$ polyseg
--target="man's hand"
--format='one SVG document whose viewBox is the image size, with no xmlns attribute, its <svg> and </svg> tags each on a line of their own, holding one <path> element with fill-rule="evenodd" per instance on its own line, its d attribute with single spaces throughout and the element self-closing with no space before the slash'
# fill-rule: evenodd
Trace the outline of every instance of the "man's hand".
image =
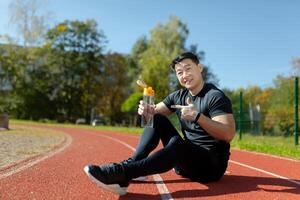
<svg viewBox="0 0 300 200">
<path fill-rule="evenodd" d="M 197 116 L 198 112 L 199 113 L 194 106 L 194 104 L 193 104 L 191 99 L 188 97 L 186 101 L 187 105 L 183 106 L 184 105 L 172 105 L 171 108 L 180 109 L 181 109 L 181 118 L 188 121 L 192 121 L 193 122 Z"/>
<path fill-rule="evenodd" d="M 155 111 L 155 105 L 150 105 L 146 103 L 142 100 L 141 99 L 138 110 L 138 114 L 142 116 L 154 115 Z"/>
</svg>

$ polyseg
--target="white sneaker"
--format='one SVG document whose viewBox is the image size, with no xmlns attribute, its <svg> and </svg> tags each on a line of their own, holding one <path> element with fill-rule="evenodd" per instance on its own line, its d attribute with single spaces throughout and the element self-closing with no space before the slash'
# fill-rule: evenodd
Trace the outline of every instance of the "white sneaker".
<svg viewBox="0 0 300 200">
<path fill-rule="evenodd" d="M 131 180 L 135 181 L 145 181 L 149 178 L 146 176 L 142 176 L 140 177 L 138 177 Z"/>
<path fill-rule="evenodd" d="M 112 169 L 115 168 L 117 169 L 116 175 L 118 175 L 118 167 L 116 167 L 113 165 L 100 166 L 92 165 L 88 165 L 84 167 L 84 171 L 90 179 L 94 182 L 99 186 L 105 189 L 121 196 L 126 194 L 127 192 L 127 188 L 129 184 L 127 181 L 122 182 L 112 181 L 109 180 L 109 175 L 106 171 L 112 172 Z M 106 168 L 111 168 L 111 170 L 106 170 Z"/>
</svg>

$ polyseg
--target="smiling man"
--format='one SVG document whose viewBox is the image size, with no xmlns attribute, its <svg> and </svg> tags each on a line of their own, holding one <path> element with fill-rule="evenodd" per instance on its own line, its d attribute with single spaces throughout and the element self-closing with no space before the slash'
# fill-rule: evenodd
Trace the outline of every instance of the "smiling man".
<svg viewBox="0 0 300 200">
<path fill-rule="evenodd" d="M 141 115 L 148 115 L 147 111 L 154 114 L 154 126 L 145 128 L 135 152 L 132 157 L 119 163 L 99 166 L 95 165 L 87 165 L 84 170 L 90 178 L 102 187 L 120 195 L 126 194 L 128 185 L 131 180 L 153 174 L 165 172 L 174 168 L 176 173 L 193 181 L 204 183 L 218 181 L 223 175 L 227 168 L 230 152 L 230 142 L 233 138 L 235 134 L 235 124 L 232 112 L 231 102 L 222 91 L 212 84 L 204 83 L 202 75 L 203 69 L 203 65 L 199 63 L 197 56 L 190 52 L 185 52 L 173 60 L 170 66 L 174 70 L 179 81 L 183 88 L 174 92 L 169 95 L 161 102 L 154 106 L 148 105 L 141 101 L 137 112 Z M 170 122 L 167 117 L 175 112 L 180 121 L 183 139 Z M 154 153 L 150 154 L 157 146 L 161 140 L 164 147 Z"/>
</svg>

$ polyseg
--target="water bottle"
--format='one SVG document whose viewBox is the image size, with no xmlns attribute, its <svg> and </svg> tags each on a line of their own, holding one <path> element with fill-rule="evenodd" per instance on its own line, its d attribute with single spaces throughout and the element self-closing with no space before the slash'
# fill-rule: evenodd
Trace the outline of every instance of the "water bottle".
<svg viewBox="0 0 300 200">
<path fill-rule="evenodd" d="M 153 127 L 153 114 L 148 111 L 151 111 L 147 109 L 149 109 L 147 105 L 145 112 L 146 113 L 141 116 L 141 126 L 144 127 Z M 145 87 L 144 90 L 143 95 L 143 99 L 144 103 L 148 104 L 149 105 L 154 105 L 154 89 L 153 91 L 152 87 Z"/>
</svg>

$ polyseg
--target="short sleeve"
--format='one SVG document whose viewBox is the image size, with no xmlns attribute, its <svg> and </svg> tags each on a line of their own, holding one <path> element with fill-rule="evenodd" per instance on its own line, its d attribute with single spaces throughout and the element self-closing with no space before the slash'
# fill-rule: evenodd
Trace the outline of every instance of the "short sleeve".
<svg viewBox="0 0 300 200">
<path fill-rule="evenodd" d="M 175 99 L 176 93 L 174 92 L 170 94 L 163 100 L 163 103 L 167 106 L 170 111 L 175 112 L 176 110 L 177 109 L 171 108 L 171 105 L 175 105 Z"/>
<path fill-rule="evenodd" d="M 230 99 L 223 93 L 221 91 L 217 91 L 213 93 L 210 99 L 209 106 L 209 115 L 212 117 L 219 115 L 226 114 L 232 114 L 232 107 Z"/>
</svg>

